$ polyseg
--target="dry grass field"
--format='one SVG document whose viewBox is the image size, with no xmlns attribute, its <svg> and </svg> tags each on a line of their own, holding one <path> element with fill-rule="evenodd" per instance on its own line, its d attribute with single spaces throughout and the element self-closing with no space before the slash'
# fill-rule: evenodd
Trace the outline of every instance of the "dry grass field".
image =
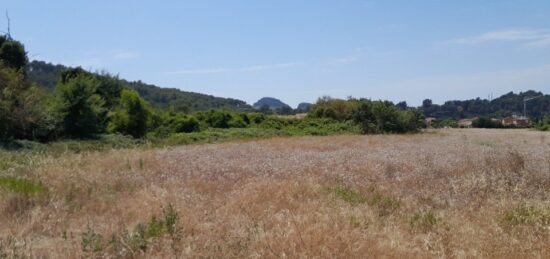
<svg viewBox="0 0 550 259">
<path fill-rule="evenodd" d="M 122 150 L 65 155 L 58 158 L 44 155 L 35 157 L 29 166 L 9 170 L 3 175 L 22 175 L 33 182 L 12 183 L 10 188 L 0 188 L 0 257 L 63 258 L 335 258 L 424 258 L 428 257 L 461 258 L 550 258 L 550 137 L 547 133 L 524 130 L 505 130 L 457 129 L 433 131 L 412 135 L 339 136 L 323 137 L 294 137 L 218 144 L 183 146 L 168 149 Z"/>
</svg>

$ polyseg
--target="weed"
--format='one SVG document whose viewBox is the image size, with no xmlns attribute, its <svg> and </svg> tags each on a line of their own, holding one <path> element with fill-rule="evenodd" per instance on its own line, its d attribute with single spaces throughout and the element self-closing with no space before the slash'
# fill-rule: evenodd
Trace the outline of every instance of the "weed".
<svg viewBox="0 0 550 259">
<path fill-rule="evenodd" d="M 104 245 L 103 244 L 103 236 L 97 233 L 96 233 L 88 224 L 87 231 L 82 234 L 82 242 L 81 240 L 82 250 L 85 252 L 98 252 L 102 250 Z"/>
<path fill-rule="evenodd" d="M 420 211 L 415 213 L 411 218 L 409 223 L 410 223 L 411 228 L 419 230 L 423 232 L 427 232 L 433 229 L 438 222 L 439 220 L 433 211 L 429 210 L 427 211 Z"/>
<path fill-rule="evenodd" d="M 325 190 L 330 193 L 334 195 L 338 198 L 353 205 L 356 205 L 361 204 L 366 202 L 366 199 L 357 191 L 344 186 L 336 186 L 338 187 L 326 188 Z"/>
<path fill-rule="evenodd" d="M 507 212 L 504 217 L 504 221 L 508 224 L 512 226 L 524 225 L 539 226 L 543 227 L 546 226 L 550 226 L 550 208 L 538 208 L 531 206 L 525 206 L 523 205 Z"/>
<path fill-rule="evenodd" d="M 384 196 L 378 193 L 374 193 L 373 196 L 368 199 L 368 204 L 371 206 L 375 206 L 378 210 L 379 217 L 380 216 L 386 216 L 391 214 L 397 210 L 400 206 L 400 202 L 392 197 Z"/>
<path fill-rule="evenodd" d="M 177 213 L 170 203 L 163 211 L 163 215 L 161 219 L 154 215 L 151 218 L 146 224 L 142 223 L 138 223 L 130 234 L 124 227 L 118 234 L 112 235 L 108 242 L 105 242 L 103 236 L 97 233 L 89 226 L 86 232 L 82 236 L 82 250 L 85 252 L 96 252 L 103 251 L 107 248 L 119 255 L 134 255 L 139 252 L 146 252 L 150 243 L 153 239 L 161 237 L 166 234 L 172 236 L 176 233 L 177 217 Z"/>
<path fill-rule="evenodd" d="M 164 220 L 164 224 L 166 229 L 169 234 L 173 236 L 176 232 L 176 227 L 178 216 L 177 212 L 175 210 L 171 204 L 169 204 L 163 211 Z"/>
</svg>

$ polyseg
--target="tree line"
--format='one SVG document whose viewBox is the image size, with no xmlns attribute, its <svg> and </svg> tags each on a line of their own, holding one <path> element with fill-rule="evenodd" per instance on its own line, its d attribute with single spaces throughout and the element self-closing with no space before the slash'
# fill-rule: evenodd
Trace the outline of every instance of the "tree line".
<svg viewBox="0 0 550 259">
<path fill-rule="evenodd" d="M 32 81 L 36 79 L 36 66 L 29 69 L 27 56 L 23 44 L 4 35 L 0 37 L 0 140 L 21 139 L 48 141 L 64 138 L 80 139 L 97 137 L 102 134 L 113 133 L 127 135 L 137 138 L 149 137 L 164 138 L 176 133 L 189 133 L 211 128 L 244 128 L 251 127 L 275 129 L 290 127 L 294 130 L 320 133 L 326 131 L 312 130 L 312 126 L 339 132 L 351 125 L 359 125 L 364 133 L 400 133 L 416 131 L 423 125 L 423 116 L 417 109 L 402 109 L 386 101 L 373 101 L 365 99 L 351 99 L 345 100 L 326 98 L 321 98 L 314 104 L 305 120 L 288 117 L 275 116 L 246 109 L 239 111 L 223 109 L 213 109 L 205 111 L 195 111 L 174 105 L 161 107 L 155 107 L 142 97 L 141 93 L 150 94 L 150 87 L 140 82 L 129 83 L 109 73 L 92 73 L 81 68 L 68 68 L 58 73 L 59 77 L 56 84 L 47 88 L 39 87 Z M 284 114 L 291 111 L 276 111 Z M 35 79 L 28 75 L 34 73 Z"/>
<path fill-rule="evenodd" d="M 224 98 L 198 93 L 188 92 L 173 88 L 164 88 L 154 85 L 145 83 L 141 81 L 129 81 L 122 79 L 118 79 L 123 84 L 139 93 L 141 97 L 151 104 L 154 108 L 173 108 L 179 111 L 185 112 L 202 111 L 212 109 L 228 109 L 238 111 L 253 111 L 252 107 L 243 101 L 229 98 Z M 34 61 L 28 63 L 26 71 L 29 81 L 36 83 L 40 87 L 50 92 L 54 91 L 63 72 L 73 68 L 60 65 L 56 65 L 42 61 Z"/>
<path fill-rule="evenodd" d="M 524 103 L 525 98 L 539 97 L 526 102 L 526 115 L 531 118 L 536 120 L 540 120 L 544 117 L 550 114 L 550 95 L 545 95 L 541 92 L 533 91 L 528 91 L 517 93 L 510 92 L 492 100 L 478 98 L 474 99 L 459 101 L 460 100 L 448 101 L 441 105 L 435 104 L 429 99 L 425 99 L 420 108 L 426 117 L 432 117 L 440 119 L 445 119 L 449 118 L 458 119 L 486 116 L 496 118 L 502 118 L 514 115 L 523 115 Z"/>
</svg>

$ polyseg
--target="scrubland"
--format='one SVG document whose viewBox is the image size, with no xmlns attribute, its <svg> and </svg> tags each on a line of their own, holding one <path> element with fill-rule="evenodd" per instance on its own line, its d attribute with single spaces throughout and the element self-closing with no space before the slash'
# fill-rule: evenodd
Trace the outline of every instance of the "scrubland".
<svg viewBox="0 0 550 259">
<path fill-rule="evenodd" d="M 446 257 L 453 258 L 550 258 L 550 137 L 548 133 L 523 130 L 452 129 L 402 135 L 359 135 L 316 137 L 280 137 L 269 139 L 151 149 L 129 149 L 74 153 L 69 152 L 62 155 L 36 154 L 23 157 L 5 155 L 0 176 L 0 257 L 67 258 L 361 258 L 369 257 L 404 258 Z"/>
</svg>

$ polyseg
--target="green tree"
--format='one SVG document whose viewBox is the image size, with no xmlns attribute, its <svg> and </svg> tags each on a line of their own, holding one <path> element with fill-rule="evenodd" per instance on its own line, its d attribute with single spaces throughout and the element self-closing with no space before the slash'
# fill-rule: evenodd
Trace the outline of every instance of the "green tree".
<svg viewBox="0 0 550 259">
<path fill-rule="evenodd" d="M 99 82 L 96 92 L 99 95 L 105 100 L 105 104 L 106 108 L 110 110 L 114 109 L 117 105 L 121 97 L 121 93 L 123 89 L 123 85 L 121 80 L 117 77 L 107 73 L 103 73 L 96 77 Z"/>
<path fill-rule="evenodd" d="M 33 139 L 43 137 L 39 132 L 42 126 L 46 127 L 45 123 L 48 117 L 44 94 L 36 87 L 27 82 L 24 78 L 22 71 L 18 71 L 13 69 L 0 66 L 0 139 L 17 138 L 24 138 Z"/>
<path fill-rule="evenodd" d="M 361 126 L 362 131 L 364 134 L 373 133 L 377 133 L 377 123 L 376 118 L 373 112 L 372 103 L 370 100 L 362 100 L 359 104 L 353 115 L 353 120 Z"/>
<path fill-rule="evenodd" d="M 433 104 L 431 99 L 425 99 L 424 101 L 423 99 L 422 106 L 424 108 L 428 108 L 432 106 Z"/>
<path fill-rule="evenodd" d="M 21 43 L 6 36 L 0 36 L 0 139 L 16 138 L 21 139 L 45 139 L 52 127 L 51 122 L 46 103 L 48 98 L 42 91 L 28 81 L 26 77 L 24 68 L 27 63 L 27 57 L 24 47 Z"/>
<path fill-rule="evenodd" d="M 24 68 L 27 64 L 28 60 L 23 44 L 17 41 L 11 39 L 4 35 L 0 37 L 0 60 L 5 67 L 12 68 L 16 70 L 24 70 Z"/>
<path fill-rule="evenodd" d="M 119 133 L 130 135 L 137 138 L 145 136 L 151 122 L 151 109 L 149 104 L 141 98 L 137 92 L 132 90 L 122 90 L 119 104 L 110 117 L 110 122 L 108 128 L 110 132 L 121 132 Z"/>
<path fill-rule="evenodd" d="M 107 109 L 105 109 L 105 101 L 100 95 L 96 93 L 99 83 L 97 79 L 87 74 L 82 73 L 70 78 L 65 78 L 56 88 L 56 101 L 54 105 L 54 109 L 61 122 L 64 134 L 71 137 L 89 137 L 105 131 Z"/>
</svg>

